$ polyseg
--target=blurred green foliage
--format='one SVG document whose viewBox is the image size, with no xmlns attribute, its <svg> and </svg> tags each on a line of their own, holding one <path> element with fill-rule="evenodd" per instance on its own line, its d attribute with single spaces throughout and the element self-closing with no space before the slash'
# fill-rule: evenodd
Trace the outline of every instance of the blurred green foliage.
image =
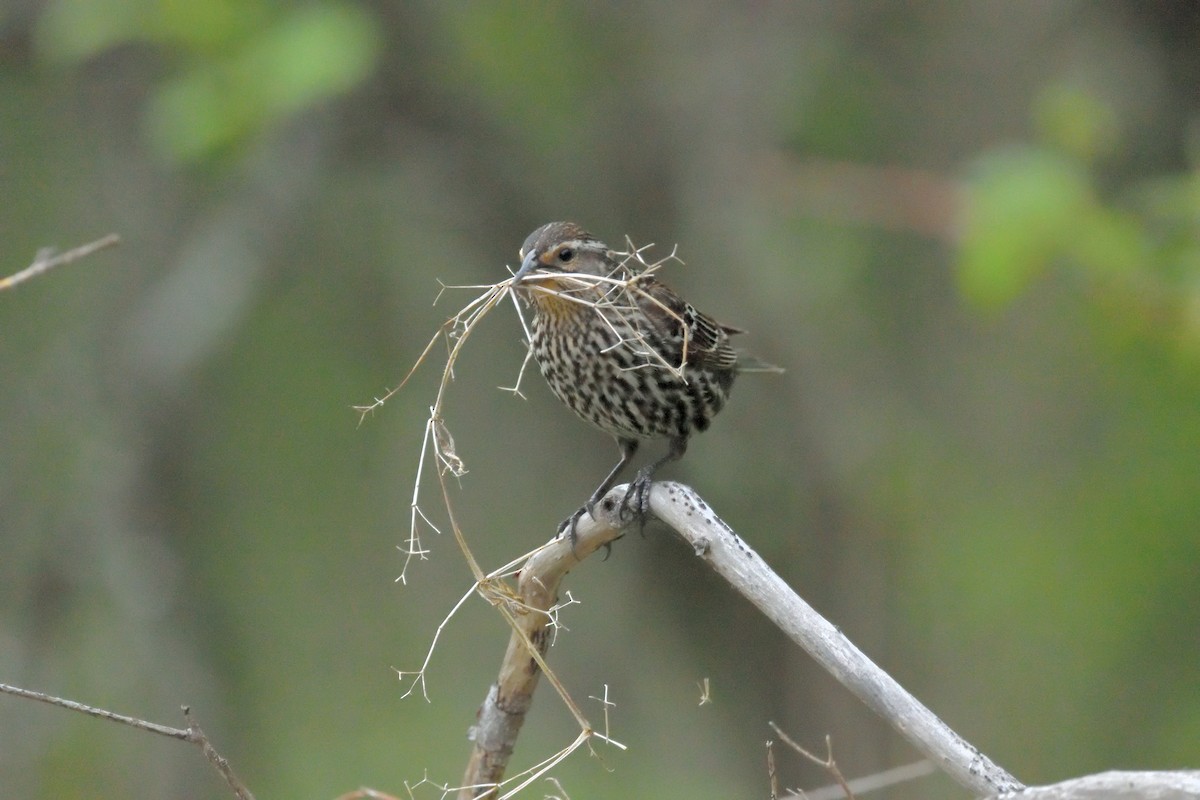
<svg viewBox="0 0 1200 800">
<path fill-rule="evenodd" d="M 985 153 L 975 162 L 968 185 L 966 218 L 960 247 L 959 274 L 961 289 L 968 298 L 985 307 L 1004 306 L 1051 270 L 1071 270 L 1101 306 L 1112 307 L 1119 321 L 1141 321 L 1195 353 L 1200 346 L 1197 310 L 1200 306 L 1200 168 L 1172 176 L 1155 176 L 1103 193 L 1097 188 L 1101 159 L 1111 157 L 1121 138 L 1117 113 L 1093 95 L 1054 84 L 1037 96 L 1033 117 L 1041 142 Z"/>
<path fill-rule="evenodd" d="M 327 2 L 293 6 L 260 0 L 188 3 L 165 0 L 54 0 L 41 18 L 37 39 L 47 59 L 68 66 L 129 43 L 142 43 L 162 48 L 176 65 L 154 88 L 145 111 L 150 140 L 165 158 L 190 163 L 242 143 L 301 110 L 358 86 L 377 66 L 380 43 L 373 16 L 358 4 Z"/>
</svg>

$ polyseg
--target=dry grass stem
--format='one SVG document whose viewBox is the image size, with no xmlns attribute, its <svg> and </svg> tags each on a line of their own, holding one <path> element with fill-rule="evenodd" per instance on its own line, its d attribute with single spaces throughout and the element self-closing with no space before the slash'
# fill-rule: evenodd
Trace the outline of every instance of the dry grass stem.
<svg viewBox="0 0 1200 800">
<path fill-rule="evenodd" d="M 542 676 L 550 682 L 578 723 L 582 740 L 588 743 L 590 752 L 598 757 L 591 740 L 596 739 L 624 749 L 621 743 L 613 740 L 610 732 L 596 732 L 542 657 L 550 645 L 556 620 L 554 609 L 563 607 L 558 596 L 563 577 L 583 560 L 622 534 L 617 490 L 613 490 L 597 506 L 597 516 L 586 515 L 580 522 L 574 546 L 564 538 L 554 538 L 522 565 L 516 584 L 520 602 L 497 605 L 497 609 L 509 622 L 512 629 L 496 682 L 491 686 L 481 707 L 470 737 L 474 745 L 462 782 L 466 786 L 495 786 L 503 780 L 516 740 Z M 470 800 L 481 796 L 478 791 L 459 793 L 459 800 Z M 489 800 L 499 794 L 498 790 L 486 795 Z"/>
<path fill-rule="evenodd" d="M 690 328 L 679 314 L 638 285 L 669 261 L 680 261 L 674 253 L 652 264 L 641 260 L 641 251 L 618 254 L 624 256 L 617 271 L 607 276 L 579 274 L 530 275 L 524 280 L 529 289 L 592 309 L 615 336 L 617 340 L 608 349 L 626 348 L 646 362 L 628 369 L 661 368 L 684 380 L 690 340 Z M 643 335 L 627 339 L 619 333 L 615 318 L 627 322 L 642 314 L 636 305 L 640 301 L 648 302 L 679 323 L 684 339 L 679 363 L 673 363 L 651 345 Z M 635 271 L 626 265 L 633 259 L 637 259 L 641 269 Z M 557 285 L 552 287 L 539 284 L 538 278 L 551 280 Z M 624 327 L 635 330 L 639 328 L 638 324 L 630 323 Z"/>
<path fill-rule="evenodd" d="M 455 790 L 447 784 L 439 784 L 429 778 L 427 773 L 421 778 L 423 779 L 411 785 L 407 780 L 404 783 L 405 790 L 408 796 L 409 800 L 415 800 L 414 790 L 418 789 L 424 785 L 428 785 L 439 792 L 438 797 L 444 798 Z"/>
<path fill-rule="evenodd" d="M 578 601 L 571 599 L 569 603 L 555 605 L 548 613 L 522 602 L 513 587 L 505 581 L 516 576 L 518 566 L 554 542 L 550 542 L 524 554 L 489 574 L 477 579 L 457 601 L 436 628 L 421 666 L 415 670 L 402 670 L 394 668 L 400 681 L 409 681 L 409 685 L 402 695 L 403 699 L 412 694 L 419 686 L 423 697 L 429 702 L 426 676 L 439 640 L 451 620 L 472 596 L 477 594 L 492 606 L 508 605 L 525 612 L 545 614 L 555 630 L 561 626 L 557 619 L 557 609 Z"/>
<path fill-rule="evenodd" d="M 627 749 L 625 745 L 595 731 L 581 730 L 574 741 L 551 756 L 497 784 L 487 784 L 465 788 L 476 788 L 484 790 L 475 796 L 480 798 L 491 797 L 488 793 L 498 788 L 503 789 L 509 787 L 494 800 L 509 800 L 535 781 L 542 777 L 586 743 L 592 755 L 602 759 L 591 746 L 591 739 L 597 738 L 623 750 Z"/>
<path fill-rule="evenodd" d="M 403 681 L 411 678 L 411 683 L 401 697 L 406 698 L 413 693 L 416 687 L 420 686 L 422 694 L 426 701 L 431 702 L 427 691 L 426 674 L 438 642 L 442 634 L 450 621 L 464 604 L 476 591 L 478 584 L 474 584 L 467 592 L 463 594 L 436 628 L 422 664 L 419 669 L 412 671 L 395 670 L 399 679 Z"/>
<path fill-rule="evenodd" d="M 546 800 L 570 800 L 569 796 L 561 784 L 556 778 L 551 777 L 546 779 L 548 782 L 553 784 L 558 793 L 559 794 L 547 795 Z"/>
<path fill-rule="evenodd" d="M 605 683 L 604 688 L 603 697 L 598 697 L 593 695 L 589 695 L 589 699 L 595 700 L 601 704 L 603 713 L 604 723 L 604 734 L 603 738 L 607 740 L 609 731 L 609 708 L 616 708 L 616 703 L 610 700 L 608 694 L 609 687 Z"/>
<path fill-rule="evenodd" d="M 589 731 L 581 731 L 573 742 L 540 762 L 497 784 L 488 784 L 465 788 L 482 790 L 473 797 L 484 798 L 491 798 L 496 790 L 509 787 L 494 800 L 509 800 L 531 784 L 544 776 L 588 741 L 590 735 Z"/>
</svg>

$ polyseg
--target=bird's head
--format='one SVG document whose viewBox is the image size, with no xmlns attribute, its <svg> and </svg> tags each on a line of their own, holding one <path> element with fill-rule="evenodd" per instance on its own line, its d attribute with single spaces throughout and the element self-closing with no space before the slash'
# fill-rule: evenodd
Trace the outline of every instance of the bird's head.
<svg viewBox="0 0 1200 800">
<path fill-rule="evenodd" d="M 608 276 L 614 269 L 608 246 L 574 223 L 568 222 L 552 222 L 538 228 L 527 237 L 520 251 L 521 265 L 513 279 L 514 285 L 536 270 L 545 273 L 582 274 L 600 276 Z"/>
</svg>

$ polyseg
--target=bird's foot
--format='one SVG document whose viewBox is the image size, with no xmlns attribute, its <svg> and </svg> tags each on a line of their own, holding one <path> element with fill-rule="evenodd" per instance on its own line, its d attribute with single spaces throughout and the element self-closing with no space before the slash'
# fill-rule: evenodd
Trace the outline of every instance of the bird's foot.
<svg viewBox="0 0 1200 800">
<path fill-rule="evenodd" d="M 621 504 L 620 512 L 623 519 L 628 514 L 631 519 L 636 519 L 639 526 L 639 532 L 644 535 L 645 524 L 650 511 L 650 491 L 652 484 L 650 469 L 642 468 L 630 483 Z"/>
<path fill-rule="evenodd" d="M 579 555 L 576 549 L 578 539 L 577 525 L 585 513 L 595 518 L 595 508 L 599 501 L 593 498 L 566 519 L 559 524 L 557 531 L 557 537 L 567 536 L 573 553 L 577 558 Z M 603 545 L 605 554 L 602 560 L 606 561 L 611 554 L 612 542 L 607 542 Z M 624 505 L 620 514 L 624 515 Z"/>
</svg>

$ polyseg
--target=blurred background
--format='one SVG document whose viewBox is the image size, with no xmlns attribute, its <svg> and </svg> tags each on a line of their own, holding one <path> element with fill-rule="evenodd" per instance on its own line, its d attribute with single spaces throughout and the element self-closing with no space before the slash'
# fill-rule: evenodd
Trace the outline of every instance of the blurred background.
<svg viewBox="0 0 1200 800">
<path fill-rule="evenodd" d="M 399 794 L 420 779 L 457 784 L 470 746 L 464 737 L 496 671 L 509 633 L 498 614 L 475 599 L 445 629 L 428 670 L 428 704 L 395 675 L 419 667 L 439 623 L 471 581 L 451 537 L 422 531 L 427 553 L 399 582 L 417 459 L 442 351 L 397 396 L 361 423 L 353 408 L 396 386 L 443 320 L 478 292 L 438 287 L 502 280 L 526 234 L 546 220 L 575 219 L 608 241 L 680 247 L 664 277 L 700 308 L 750 331 L 740 343 L 787 373 L 743 376 L 727 409 L 662 476 L 688 482 L 807 599 L 961 734 L 1027 784 L 1104 770 L 1197 767 L 1200 752 L 1200 6 L 1190 2 L 665 3 L 637 5 L 231 0 L 15 0 L 0 10 L 0 275 L 19 271 L 46 245 L 66 249 L 116 231 L 123 244 L 0 295 L 0 680 L 172 725 L 185 702 L 258 797 L 330 798 L 364 785 Z M 630 748 L 573 757 L 553 772 L 572 797 L 765 797 L 768 719 L 818 751 L 827 732 L 849 778 L 910 762 L 919 756 L 660 529 L 653 527 L 569 576 L 573 604 L 549 660 L 595 721 L 607 685 L 611 734 Z M 529 373 L 523 401 L 507 393 L 523 357 L 521 329 L 507 304 L 483 321 L 460 360 L 444 413 L 468 472 L 451 491 L 460 524 L 486 569 L 544 542 L 616 460 L 613 442 L 576 419 Z M 225 798 L 230 793 L 190 746 L 0 695 L 0 786 L 6 797 Z M 575 737 L 574 721 L 544 683 L 514 757 L 514 771 L 542 759 Z M 830 782 L 819 768 L 777 753 L 780 783 L 810 789 Z M 887 798 L 965 797 L 946 777 L 888 790 Z M 431 472 L 422 508 L 445 523 Z"/>
</svg>

